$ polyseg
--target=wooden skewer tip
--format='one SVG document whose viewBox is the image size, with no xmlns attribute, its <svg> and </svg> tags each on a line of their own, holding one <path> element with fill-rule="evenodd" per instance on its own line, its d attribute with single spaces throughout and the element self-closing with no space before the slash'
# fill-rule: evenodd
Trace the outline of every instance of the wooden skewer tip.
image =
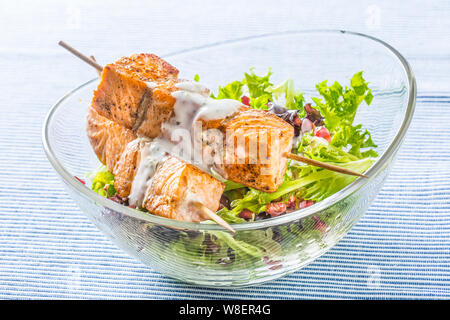
<svg viewBox="0 0 450 320">
<path fill-rule="evenodd" d="M 214 212 L 202 204 L 198 202 L 195 202 L 194 205 L 204 214 L 209 218 L 214 221 L 218 224 L 225 228 L 233 233 L 236 233 L 236 231 L 224 220 Z"/>
</svg>

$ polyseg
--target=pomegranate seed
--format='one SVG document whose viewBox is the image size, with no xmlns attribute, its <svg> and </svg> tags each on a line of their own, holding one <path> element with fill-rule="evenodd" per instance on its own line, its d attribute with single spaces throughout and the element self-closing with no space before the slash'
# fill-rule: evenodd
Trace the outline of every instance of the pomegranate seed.
<svg viewBox="0 0 450 320">
<path fill-rule="evenodd" d="M 331 142 L 331 137 L 329 132 L 327 128 L 323 127 L 322 127 L 315 131 L 315 136 L 322 138 L 328 141 L 329 142 Z"/>
<path fill-rule="evenodd" d="M 250 98 L 244 95 L 244 96 L 241 97 L 241 99 L 242 103 L 248 106 L 250 106 Z"/>
<path fill-rule="evenodd" d="M 304 118 L 302 121 L 301 127 L 301 131 L 304 132 L 309 132 L 314 130 L 314 124 L 308 118 Z"/>
<path fill-rule="evenodd" d="M 322 232 L 323 233 L 325 233 L 327 231 L 328 227 L 326 223 L 319 218 L 321 217 L 315 216 L 313 217 L 314 221 L 314 225 L 313 228 Z"/>
<path fill-rule="evenodd" d="M 243 209 L 240 213 L 239 216 L 240 218 L 248 220 L 252 219 L 253 215 L 253 212 L 247 209 Z"/>
<path fill-rule="evenodd" d="M 315 202 L 311 200 L 304 200 L 300 202 L 299 205 L 299 209 L 302 209 L 310 206 L 314 204 Z"/>
<path fill-rule="evenodd" d="M 220 200 L 219 209 L 219 210 L 223 208 L 231 209 L 230 205 L 230 201 L 226 196 L 222 195 Z"/>
<path fill-rule="evenodd" d="M 85 181 L 81 179 L 76 176 L 74 176 L 78 181 L 84 185 L 87 183 Z"/>
<path fill-rule="evenodd" d="M 285 203 L 283 202 L 272 202 L 268 204 L 267 203 L 266 209 L 267 213 L 273 217 L 278 216 L 286 212 L 287 207 Z"/>
<path fill-rule="evenodd" d="M 116 195 L 113 196 L 108 198 L 109 199 L 120 204 L 123 204 L 124 202 L 124 201 L 120 196 Z"/>
<path fill-rule="evenodd" d="M 287 204 L 287 208 L 294 209 L 295 207 L 296 201 L 296 197 L 293 195 L 291 195 L 288 200 Z"/>
<path fill-rule="evenodd" d="M 282 267 L 281 263 L 280 265 L 276 265 L 269 268 L 271 270 L 276 270 Z"/>
<path fill-rule="evenodd" d="M 264 256 L 263 259 L 266 264 L 269 265 L 279 264 L 282 261 L 278 260 L 271 260 L 268 256 Z"/>
</svg>

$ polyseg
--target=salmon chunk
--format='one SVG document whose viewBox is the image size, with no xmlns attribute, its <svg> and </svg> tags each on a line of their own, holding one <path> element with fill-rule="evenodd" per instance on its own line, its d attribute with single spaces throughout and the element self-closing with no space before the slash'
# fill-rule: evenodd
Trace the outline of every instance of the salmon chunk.
<svg viewBox="0 0 450 320">
<path fill-rule="evenodd" d="M 136 133 L 152 138 L 156 137 L 160 132 L 161 124 L 169 119 L 173 112 L 173 107 L 175 100 L 170 94 L 177 89 L 173 86 L 177 81 L 178 70 L 154 54 L 136 54 L 129 57 L 120 58 L 117 62 L 104 66 L 99 86 L 94 92 L 92 107 L 102 116 Z"/>
<path fill-rule="evenodd" d="M 221 121 L 203 121 L 207 129 L 219 129 L 223 135 L 223 145 L 219 159 L 215 161 L 215 170 L 226 179 L 266 192 L 275 192 L 283 182 L 288 160 L 283 154 L 290 151 L 292 138 L 294 137 L 294 128 L 289 124 L 275 115 L 262 110 L 257 110 L 249 108 L 241 108 L 238 112 Z M 212 144 L 207 138 L 204 146 Z"/>
<path fill-rule="evenodd" d="M 89 108 L 87 119 L 87 134 L 95 153 L 101 162 L 104 163 L 113 174 L 117 174 L 116 166 L 128 144 L 137 138 L 136 134 L 129 130 L 113 122 L 102 116 L 92 108 Z"/>
<path fill-rule="evenodd" d="M 224 190 L 225 185 L 213 177 L 175 157 L 169 156 L 167 160 L 160 165 L 152 179 L 144 201 L 144 207 L 152 213 L 169 218 L 184 221 L 199 222 L 209 218 L 203 216 L 201 212 L 196 209 L 193 203 L 200 203 L 214 212 L 218 211 L 221 196 Z"/>
</svg>

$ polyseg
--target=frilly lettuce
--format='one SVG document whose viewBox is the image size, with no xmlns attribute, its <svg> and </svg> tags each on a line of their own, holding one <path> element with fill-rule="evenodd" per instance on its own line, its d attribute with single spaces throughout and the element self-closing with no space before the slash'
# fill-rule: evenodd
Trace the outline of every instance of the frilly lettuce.
<svg viewBox="0 0 450 320">
<path fill-rule="evenodd" d="M 299 110 L 299 116 L 304 116 L 304 111 L 303 106 L 304 102 L 303 93 L 296 89 L 295 88 L 293 79 L 287 79 L 281 84 L 275 87 L 271 87 L 267 89 L 267 91 L 273 93 L 274 99 L 278 99 L 282 97 L 284 98 L 284 106 L 289 109 L 294 110 Z"/>
<path fill-rule="evenodd" d="M 111 197 L 115 195 L 116 191 L 114 187 L 114 175 L 107 170 L 106 166 L 102 165 L 96 170 L 86 175 L 92 183 L 92 190 L 101 195 L 105 197 Z"/>
<path fill-rule="evenodd" d="M 249 72 L 244 74 L 244 78 L 240 81 L 234 81 L 221 88 L 220 85 L 217 96 L 211 93 L 211 97 L 215 99 L 232 99 L 240 101 L 243 95 L 247 95 L 250 99 L 250 105 L 252 108 L 265 110 L 268 109 L 268 102 L 278 102 L 283 104 L 290 109 L 296 109 L 303 113 L 303 94 L 295 88 L 294 83 L 292 79 L 288 79 L 278 86 L 274 86 L 270 81 L 270 79 L 272 72 L 270 68 L 265 75 L 260 76 L 255 73 L 253 67 Z"/>
<path fill-rule="evenodd" d="M 363 130 L 361 125 L 353 125 L 354 119 L 359 105 L 364 101 L 370 106 L 373 96 L 367 82 L 363 79 L 362 71 L 355 74 L 350 81 L 350 87 L 342 87 L 338 82 L 334 82 L 330 87 L 326 80 L 315 86 L 322 98 L 312 98 L 316 105 L 315 107 L 319 110 L 324 118 L 325 126 L 330 132 L 332 136 L 330 144 L 338 148 L 350 148 L 348 152 L 360 159 L 367 157 L 376 157 L 377 153 L 373 150 L 360 151 L 362 149 L 376 147 L 378 146 L 373 142 L 370 134 L 367 130 Z"/>
<path fill-rule="evenodd" d="M 243 88 L 244 84 L 239 81 L 235 81 L 230 83 L 223 87 L 219 87 L 219 91 L 217 96 L 214 96 L 214 94 L 211 94 L 211 98 L 218 99 L 231 99 L 240 101 L 243 94 Z"/>
</svg>

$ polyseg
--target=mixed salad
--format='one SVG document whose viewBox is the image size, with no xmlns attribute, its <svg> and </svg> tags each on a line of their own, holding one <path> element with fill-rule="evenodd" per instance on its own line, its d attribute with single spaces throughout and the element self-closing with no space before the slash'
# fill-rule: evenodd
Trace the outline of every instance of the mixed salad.
<svg viewBox="0 0 450 320">
<path fill-rule="evenodd" d="M 317 94 L 310 103 L 306 103 L 303 93 L 296 89 L 293 80 L 289 79 L 275 86 L 271 81 L 272 70 L 263 75 L 257 75 L 252 69 L 240 80 L 234 81 L 218 88 L 218 92 L 210 96 L 215 99 L 235 99 L 255 109 L 267 110 L 288 122 L 295 128 L 295 136 L 292 152 L 317 160 L 338 165 L 362 173 L 370 167 L 378 155 L 370 133 L 359 124 L 354 123 L 356 112 L 361 103 L 371 104 L 373 96 L 362 71 L 354 74 L 350 81 L 349 85 L 343 86 L 337 82 L 330 84 L 326 80 L 316 85 Z M 276 257 L 282 256 L 280 242 L 290 237 L 301 237 L 305 239 L 320 239 L 325 232 L 339 221 L 339 209 L 322 214 L 308 217 L 297 223 L 268 229 L 239 232 L 235 235 L 220 231 L 211 231 L 207 233 L 190 231 L 182 232 L 161 226 L 149 225 L 147 230 L 160 246 L 162 251 L 167 250 L 178 253 L 190 262 L 198 264 L 212 263 L 227 266 L 239 259 L 260 259 L 274 268 L 278 267 Z M 216 213 L 229 223 L 240 223 L 272 218 L 305 208 L 334 194 L 354 181 L 356 177 L 327 170 L 290 160 L 283 182 L 276 192 L 267 193 L 229 181 L 225 182 L 226 188 L 221 200 L 221 209 Z M 96 171 L 88 175 L 93 190 L 103 196 L 127 205 L 123 200 L 117 197 L 114 187 L 114 176 L 103 166 Z M 164 243 L 158 235 L 163 231 L 165 235 Z M 165 242 L 170 239 L 170 246 Z M 196 75 L 195 82 L 200 79 Z"/>
</svg>

